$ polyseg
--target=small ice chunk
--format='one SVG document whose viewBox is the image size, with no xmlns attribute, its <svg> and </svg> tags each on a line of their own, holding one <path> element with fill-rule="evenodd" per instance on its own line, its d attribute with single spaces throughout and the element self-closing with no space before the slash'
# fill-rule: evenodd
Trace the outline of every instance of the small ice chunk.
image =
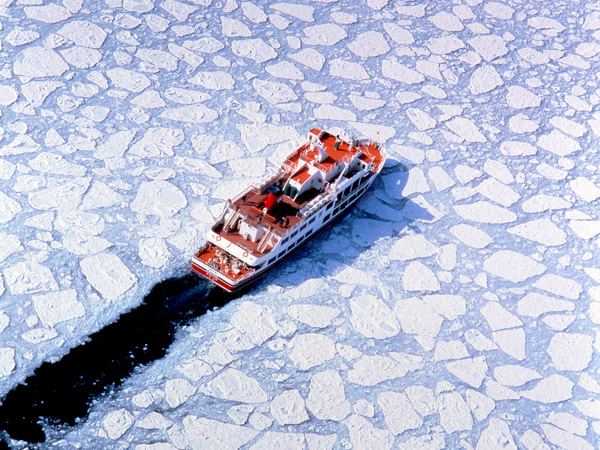
<svg viewBox="0 0 600 450">
<path fill-rule="evenodd" d="M 553 294 L 575 300 L 578 299 L 583 290 L 583 288 L 577 281 L 554 274 L 547 274 L 542 277 L 532 285 L 537 288 Z"/>
<path fill-rule="evenodd" d="M 275 104 L 284 103 L 298 99 L 292 88 L 286 84 L 266 80 L 254 79 L 252 85 L 258 94 L 270 103 Z"/>
<path fill-rule="evenodd" d="M 368 338 L 385 339 L 397 335 L 400 331 L 400 327 L 394 314 L 388 306 L 380 299 L 371 295 L 365 295 L 350 299 L 350 306 L 352 313 L 350 320 L 356 331 Z"/>
<path fill-rule="evenodd" d="M 369 31 L 359 34 L 355 40 L 348 44 L 348 48 L 355 54 L 363 58 L 374 57 L 382 55 L 388 52 L 390 48 L 382 34 L 376 31 Z"/>
<path fill-rule="evenodd" d="M 34 261 L 24 261 L 11 266 L 4 270 L 4 277 L 10 290 L 13 295 L 32 294 L 58 290 L 59 288 L 50 269 Z"/>
<path fill-rule="evenodd" d="M 306 36 L 303 40 L 306 45 L 315 45 L 332 46 L 347 37 L 347 34 L 343 28 L 336 24 L 322 24 L 306 27 L 303 31 Z"/>
<path fill-rule="evenodd" d="M 548 424 L 542 424 L 541 426 L 548 441 L 563 449 L 593 450 L 595 447 L 586 440 L 580 437 L 576 436 L 569 432 Z"/>
<path fill-rule="evenodd" d="M 501 37 L 491 34 L 489 35 L 477 36 L 467 41 L 470 46 L 488 62 L 505 55 L 509 52 L 505 42 Z"/>
<path fill-rule="evenodd" d="M 385 22 L 383 26 L 385 30 L 392 40 L 398 44 L 403 45 L 407 45 L 414 44 L 415 40 L 411 32 L 395 24 L 390 22 Z"/>
<path fill-rule="evenodd" d="M 503 79 L 492 65 L 484 65 L 475 70 L 470 79 L 469 86 L 470 94 L 477 95 L 489 92 L 495 89 L 495 88 L 504 84 Z"/>
<path fill-rule="evenodd" d="M 109 438 L 115 440 L 121 437 L 133 424 L 134 420 L 132 415 L 125 409 L 123 408 L 118 410 L 110 412 L 106 416 L 102 422 L 102 425 L 106 433 Z"/>
<path fill-rule="evenodd" d="M 420 416 L 425 417 L 435 413 L 437 409 L 437 403 L 433 391 L 425 386 L 415 385 L 406 388 L 406 393 L 412 405 Z"/>
<path fill-rule="evenodd" d="M 505 207 L 510 206 L 515 203 L 522 197 L 515 191 L 501 182 L 494 178 L 487 178 L 474 188 L 476 191 L 487 198 Z"/>
<path fill-rule="evenodd" d="M 521 134 L 526 133 L 530 133 L 535 131 L 539 128 L 539 124 L 533 120 L 529 119 L 525 114 L 519 113 L 509 119 L 509 127 L 512 132 Z"/>
<path fill-rule="evenodd" d="M 77 300 L 77 290 L 70 289 L 70 290 L 51 292 L 46 294 L 36 295 L 32 296 L 35 311 L 44 325 L 51 328 L 60 323 L 84 316 L 86 311 L 82 303 Z"/>
<path fill-rule="evenodd" d="M 474 329 L 469 329 L 465 334 L 465 338 L 469 344 L 479 351 L 490 351 L 494 350 L 498 348 L 495 344 L 486 337 L 479 331 Z"/>
<path fill-rule="evenodd" d="M 103 253 L 91 256 L 80 261 L 80 265 L 82 272 L 90 284 L 107 300 L 111 302 L 116 300 L 137 282 L 137 277 L 123 263 L 119 257 L 113 254 Z"/>
<path fill-rule="evenodd" d="M 440 290 L 440 284 L 432 270 L 419 261 L 411 261 L 403 272 L 402 279 L 404 289 L 408 291 L 416 291 L 435 292 Z"/>
<path fill-rule="evenodd" d="M 137 92 L 141 92 L 148 87 L 151 83 L 149 79 L 144 74 L 134 71 L 121 68 L 113 68 L 106 71 L 106 73 L 115 87 L 137 93 Z"/>
<path fill-rule="evenodd" d="M 464 224 L 460 224 L 450 228 L 451 233 L 464 244 L 474 248 L 485 248 L 494 241 L 488 234 L 481 230 L 470 225 Z"/>
<path fill-rule="evenodd" d="M 485 271 L 491 274 L 510 281 L 514 283 L 518 283 L 526 280 L 534 276 L 539 275 L 546 271 L 546 267 L 529 257 L 517 252 L 510 250 L 500 250 L 493 254 L 484 261 L 483 267 Z"/>
<path fill-rule="evenodd" d="M 257 38 L 255 39 L 246 39 L 236 40 L 232 42 L 231 46 L 232 52 L 238 56 L 251 59 L 260 64 L 277 57 L 277 52 L 261 38 Z"/>
<path fill-rule="evenodd" d="M 552 338 L 548 347 L 547 351 L 551 358 L 554 365 L 557 370 L 581 372 L 587 368 L 592 360 L 593 348 L 593 337 L 583 334 L 577 333 L 557 333 Z"/>
<path fill-rule="evenodd" d="M 293 338 L 291 342 L 292 350 L 289 354 L 290 360 L 301 370 L 307 370 L 320 365 L 334 358 L 336 353 L 334 344 L 329 337 L 320 334 L 310 333 L 298 335 Z"/>
<path fill-rule="evenodd" d="M 141 260 L 142 264 L 155 268 L 161 268 L 166 264 L 171 256 L 166 243 L 165 240 L 155 236 L 140 239 L 138 246 L 139 246 L 138 254 Z"/>
<path fill-rule="evenodd" d="M 454 181 L 442 167 L 438 166 L 431 167 L 428 172 L 428 177 L 433 183 L 435 187 L 438 191 L 443 191 L 455 185 Z"/>
<path fill-rule="evenodd" d="M 7 259 L 11 255 L 18 252 L 22 251 L 24 249 L 18 236 L 17 235 L 0 232 L 0 242 L 2 242 L 2 246 L 0 248 L 0 263 Z"/>
<path fill-rule="evenodd" d="M 549 422 L 564 430 L 580 436 L 586 436 L 587 432 L 588 424 L 586 420 L 577 417 L 571 414 L 564 412 L 558 412 L 554 411 L 549 414 L 548 418 L 548 422 Z"/>
<path fill-rule="evenodd" d="M 461 204 L 453 206 L 453 207 L 457 214 L 465 219 L 475 222 L 483 223 L 500 224 L 513 222 L 517 220 L 516 214 L 505 208 L 494 205 L 486 201 L 477 201 L 470 204 Z"/>
<path fill-rule="evenodd" d="M 341 421 L 350 413 L 351 407 L 350 403 L 346 398 L 343 381 L 339 373 L 333 370 L 328 370 L 314 374 L 311 378 L 308 397 L 306 404 L 307 407 L 318 420 L 326 420 Z"/>
<path fill-rule="evenodd" d="M 0 348 L 0 377 L 6 377 L 11 374 L 14 370 L 16 366 L 15 359 L 15 348 L 6 347 L 4 348 Z"/>
<path fill-rule="evenodd" d="M 541 102 L 541 98 L 532 92 L 520 86 L 514 85 L 508 87 L 508 92 L 506 96 L 506 99 L 509 106 L 516 109 L 523 109 L 535 107 L 539 106 Z"/>
<path fill-rule="evenodd" d="M 446 35 L 439 37 L 435 38 L 431 38 L 427 41 L 425 45 L 432 53 L 440 55 L 444 55 L 452 53 L 456 51 L 465 47 L 464 42 L 454 35 Z"/>
<path fill-rule="evenodd" d="M 427 295 L 423 297 L 423 301 L 433 308 L 438 313 L 449 320 L 453 320 L 466 313 L 466 302 L 465 298 L 459 295 L 439 294 L 434 294 L 432 295 Z"/>
<path fill-rule="evenodd" d="M 536 318 L 549 312 L 555 312 L 574 311 L 575 306 L 572 302 L 533 292 L 530 292 L 518 301 L 517 306 L 517 310 L 518 314 Z"/>
<path fill-rule="evenodd" d="M 416 339 L 422 346 L 429 350 L 433 347 L 433 342 L 440 330 L 443 319 L 433 308 L 419 298 L 411 297 L 412 298 L 398 300 L 394 307 L 394 311 L 404 332 L 417 335 Z"/>
<path fill-rule="evenodd" d="M 257 380 L 234 368 L 228 368 L 200 388 L 204 394 L 222 399 L 245 403 L 262 403 L 266 401 L 268 397 L 266 393 L 262 388 Z"/>
<path fill-rule="evenodd" d="M 577 177 L 569 182 L 569 185 L 576 195 L 580 198 L 587 203 L 592 202 L 600 198 L 600 188 L 587 178 L 583 177 Z"/>
<path fill-rule="evenodd" d="M 205 89 L 218 91 L 235 89 L 235 81 L 232 76 L 232 75 L 227 72 L 221 71 L 201 71 L 189 80 L 190 83 L 204 87 Z"/>
<path fill-rule="evenodd" d="M 402 64 L 394 59 L 384 59 L 381 64 L 381 72 L 384 77 L 410 85 L 422 83 L 426 78 L 420 73 Z"/>
<path fill-rule="evenodd" d="M 348 372 L 348 380 L 353 383 L 363 386 L 373 386 L 383 381 L 390 380 L 402 377 L 410 371 L 416 370 L 422 367 L 422 358 L 412 355 L 397 353 L 391 353 L 390 357 L 379 355 L 370 356 L 364 354 L 359 360 L 354 363 L 353 369 Z"/>
<path fill-rule="evenodd" d="M 553 374 L 537 383 L 535 387 L 529 390 L 520 391 L 520 394 L 524 397 L 531 400 L 546 404 L 563 402 L 572 398 L 572 390 L 575 384 L 567 378 L 561 375 Z"/>
<path fill-rule="evenodd" d="M 429 21 L 438 28 L 444 31 L 455 32 L 462 31 L 464 27 L 460 19 L 455 15 L 445 11 L 443 11 L 429 17 Z"/>
<path fill-rule="evenodd" d="M 471 415 L 469 406 L 459 392 L 454 391 L 452 392 L 445 392 L 440 395 L 438 399 L 438 407 L 440 418 L 440 424 L 446 433 L 453 433 L 457 431 L 462 431 L 471 430 L 473 426 L 473 420 Z"/>
<path fill-rule="evenodd" d="M 524 212 L 531 213 L 535 213 L 559 209 L 566 209 L 571 207 L 572 203 L 562 198 L 543 194 L 538 194 L 524 201 L 521 206 Z"/>
<path fill-rule="evenodd" d="M 374 283 L 372 275 L 364 271 L 359 270 L 352 267 L 347 267 L 335 275 L 334 279 L 342 283 L 359 285 L 372 286 Z"/>
<path fill-rule="evenodd" d="M 471 389 L 466 390 L 466 401 L 470 408 L 473 415 L 477 421 L 481 421 L 486 419 L 491 412 L 495 407 L 495 403 L 493 399 L 481 393 Z"/>
<path fill-rule="evenodd" d="M 176 121 L 195 124 L 211 122 L 215 120 L 219 115 L 219 113 L 213 109 L 209 108 L 202 104 L 195 104 L 191 105 L 188 105 L 176 108 L 170 108 L 163 110 L 160 114 L 160 118 Z"/>
<path fill-rule="evenodd" d="M 165 385 L 165 399 L 171 408 L 176 408 L 182 404 L 194 394 L 196 393 L 197 389 L 190 383 L 186 380 L 181 378 L 175 378 L 167 381 Z"/>
<path fill-rule="evenodd" d="M 71 41 L 77 45 L 83 47 L 95 49 L 99 49 L 105 41 L 107 34 L 102 28 L 97 25 L 87 21 L 77 20 L 66 23 L 61 29 L 57 31 L 57 34 Z"/>
<path fill-rule="evenodd" d="M 333 76 L 357 81 L 362 80 L 367 80 L 370 78 L 363 65 L 349 61 L 338 58 L 329 61 L 329 73 Z M 355 121 L 356 119 L 352 120 Z"/>
<path fill-rule="evenodd" d="M 381 429 L 376 427 L 364 417 L 355 414 L 349 417 L 344 423 L 348 429 L 353 450 L 364 450 L 376 448 L 382 450 L 391 450 L 394 440 L 392 433 L 388 430 Z"/>
<path fill-rule="evenodd" d="M 398 239 L 389 252 L 389 260 L 395 260 L 406 261 L 419 258 L 424 258 L 435 255 L 439 252 L 439 248 L 433 244 L 421 234 L 414 235 L 409 235 Z"/>
<path fill-rule="evenodd" d="M 467 358 L 449 362 L 445 365 L 448 371 L 464 382 L 475 388 L 479 388 L 486 377 L 488 366 L 484 356 L 479 356 L 474 358 Z"/>
<path fill-rule="evenodd" d="M 600 221 L 594 220 L 572 220 L 569 222 L 569 226 L 576 235 L 582 239 L 591 239 L 600 233 Z"/>
<path fill-rule="evenodd" d="M 288 57 L 296 61 L 297 62 L 317 71 L 320 71 L 324 65 L 326 60 L 324 56 L 314 48 L 305 48 L 296 53 L 289 54 Z"/>
<path fill-rule="evenodd" d="M 242 447 L 257 436 L 259 432 L 249 427 L 230 424 L 210 419 L 188 415 L 183 418 L 183 434 L 186 440 L 184 446 L 189 446 L 194 449 L 221 449 L 228 450 L 238 449 Z"/>
<path fill-rule="evenodd" d="M 241 332 L 241 333 L 249 338 L 254 345 L 260 345 L 274 335 L 277 331 L 277 326 L 274 315 L 270 308 L 249 301 L 245 301 L 239 306 L 231 318 L 231 325 Z"/>
<path fill-rule="evenodd" d="M 163 414 L 155 411 L 152 411 L 142 418 L 137 420 L 136 426 L 142 428 L 149 430 L 159 429 L 160 430 L 165 430 L 170 427 L 174 423 L 171 421 L 166 419 Z M 149 449 L 152 450 L 159 450 L 160 446 L 155 449 Z M 136 446 L 136 450 L 140 450 L 137 448 L 140 446 Z M 173 450 L 176 448 L 173 446 Z"/>
<path fill-rule="evenodd" d="M 273 398 L 270 405 L 270 412 L 274 419 L 281 425 L 296 425 L 308 421 L 309 417 L 306 411 L 305 402 L 297 389 L 283 391 L 283 393 Z"/>
<path fill-rule="evenodd" d="M 543 149 L 562 157 L 568 156 L 582 149 L 581 148 L 578 142 L 565 134 L 555 129 L 553 129 L 549 134 L 545 134 L 540 136 L 537 141 L 537 145 Z"/>
<path fill-rule="evenodd" d="M 467 358 L 470 355 L 466 347 L 462 342 L 455 340 L 450 341 L 438 341 L 435 348 L 434 357 L 433 356 L 434 361 L 438 361 Z"/>
<path fill-rule="evenodd" d="M 540 243 L 547 246 L 560 246 L 566 243 L 567 237 L 566 233 L 558 227 L 548 218 L 541 218 L 517 225 L 506 230 L 510 233 L 522 237 L 526 239 Z"/>
<path fill-rule="evenodd" d="M 313 16 L 315 9 L 311 6 L 299 4 L 291 3 L 276 3 L 272 5 L 271 4 L 271 8 L 283 13 L 304 21 L 307 22 L 314 22 Z"/>
<path fill-rule="evenodd" d="M 495 2 L 486 2 L 484 6 L 484 11 L 491 16 L 503 20 L 509 20 L 512 16 L 515 11 L 513 8 L 503 3 Z"/>
<path fill-rule="evenodd" d="M 31 46 L 26 48 L 15 57 L 13 70 L 16 75 L 32 78 L 56 77 L 61 75 L 69 69 L 67 63 L 53 50 L 49 48 L 38 46 Z"/>
<path fill-rule="evenodd" d="M 305 450 L 305 439 L 304 434 L 299 433 L 267 431 L 247 450 L 276 450 L 280 449 L 293 450 Z M 257 424 L 252 422 L 254 418 L 261 417 L 271 422 L 273 421 L 260 413 L 254 413 L 250 418 L 250 425 L 257 429 L 265 429 L 266 421 L 265 424 L 260 423 L 257 427 Z M 230 447 L 232 450 L 240 447 Z"/>
<path fill-rule="evenodd" d="M 502 365 L 494 368 L 494 378 L 500 383 L 505 386 L 514 387 L 522 386 L 530 381 L 543 378 L 537 371 L 518 365 Z"/>
<path fill-rule="evenodd" d="M 488 142 L 486 138 L 472 120 L 462 117 L 456 117 L 444 123 L 450 130 L 461 138 L 468 142 L 479 142 L 483 143 Z"/>
<path fill-rule="evenodd" d="M 155 181 L 142 183 L 134 200 L 131 205 L 131 210 L 138 213 L 146 215 L 153 215 L 161 217 L 172 217 L 188 204 L 186 197 L 180 189 L 167 181 L 157 180 Z"/>
<path fill-rule="evenodd" d="M 515 443 L 510 430 L 508 424 L 502 420 L 492 417 L 489 422 L 488 426 L 481 434 L 477 443 L 476 450 L 517 450 L 517 446 Z"/>
<path fill-rule="evenodd" d="M 407 430 L 420 427 L 423 422 L 421 418 L 414 409 L 406 394 L 392 391 L 385 391 L 378 394 L 377 401 L 382 411 L 388 428 L 394 436 L 402 433 Z"/>
<path fill-rule="evenodd" d="M 499 346 L 502 351 L 516 359 L 521 361 L 526 358 L 526 350 L 525 346 L 526 342 L 525 333 L 522 328 L 515 328 L 511 329 L 501 330 L 492 333 L 493 341 Z"/>
<path fill-rule="evenodd" d="M 332 320 L 337 317 L 340 313 L 339 309 L 327 306 L 313 305 L 292 305 L 287 310 L 288 314 L 298 321 L 314 328 L 326 328 L 330 325 Z"/>
</svg>

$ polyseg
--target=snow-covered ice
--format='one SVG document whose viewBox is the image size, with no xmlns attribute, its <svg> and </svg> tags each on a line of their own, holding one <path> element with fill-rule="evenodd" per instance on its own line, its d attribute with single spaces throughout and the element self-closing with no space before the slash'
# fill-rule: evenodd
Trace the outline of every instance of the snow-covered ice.
<svg viewBox="0 0 600 450">
<path fill-rule="evenodd" d="M 331 1 L 92 0 L 0 0 L 0 324 L 0 391 L 2 399 L 46 362 L 54 362 L 129 311 L 137 309 L 157 282 L 187 273 L 190 256 L 229 198 L 276 167 L 312 127 L 379 140 L 389 152 L 384 172 L 354 211 L 244 295 L 180 326 L 165 356 L 133 371 L 127 379 L 91 404 L 89 414 L 72 426 L 44 420 L 48 448 L 131 448 L 136 450 L 231 449 L 435 449 L 596 448 L 600 439 L 599 367 L 600 311 L 600 162 L 599 7 L 591 4 L 464 0 L 449 2 Z M 25 442 L 9 441 L 12 448 L 28 448 Z"/>
</svg>

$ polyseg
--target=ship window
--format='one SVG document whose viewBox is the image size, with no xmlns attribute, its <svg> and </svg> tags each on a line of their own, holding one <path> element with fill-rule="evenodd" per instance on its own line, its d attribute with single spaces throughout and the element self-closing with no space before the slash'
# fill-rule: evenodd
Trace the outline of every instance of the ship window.
<svg viewBox="0 0 600 450">
<path fill-rule="evenodd" d="M 358 178 L 352 185 L 352 190 L 356 189 L 356 188 L 358 185 L 360 180 Z"/>
<path fill-rule="evenodd" d="M 340 192 L 337 196 L 337 201 L 341 200 L 343 193 Z"/>
<path fill-rule="evenodd" d="M 314 222 L 316 218 L 317 217 L 315 217 L 311 218 L 308 222 L 308 224 L 310 224 Z"/>
<path fill-rule="evenodd" d="M 326 209 L 328 210 L 332 208 L 330 207 L 333 207 L 334 202 L 333 201 L 328 204 Z"/>
<path fill-rule="evenodd" d="M 285 238 L 284 238 L 281 243 L 283 246 L 290 238 L 290 236 L 289 236 Z"/>
<path fill-rule="evenodd" d="M 275 258 L 271 258 L 268 262 L 267 264 L 269 265 L 273 263 L 277 258 L 278 257 L 273 257 Z"/>
<path fill-rule="evenodd" d="M 329 214 L 325 216 L 323 220 L 323 222 L 325 222 L 330 218 L 331 214 Z"/>
</svg>

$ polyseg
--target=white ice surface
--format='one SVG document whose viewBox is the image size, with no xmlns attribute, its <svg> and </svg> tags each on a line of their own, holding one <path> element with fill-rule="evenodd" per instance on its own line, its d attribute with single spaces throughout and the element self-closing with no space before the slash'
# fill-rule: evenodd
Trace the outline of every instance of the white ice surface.
<svg viewBox="0 0 600 450">
<path fill-rule="evenodd" d="M 455 2 L 323 1 L 318 2 L 174 0 L 67 0 L 56 2 L 0 0 L 0 298 L 0 394 L 4 396 L 46 361 L 53 361 L 140 302 L 157 281 L 187 272 L 190 257 L 229 197 L 279 164 L 313 126 L 375 139 L 386 145 L 389 157 L 382 176 L 350 215 L 242 297 L 194 321 L 176 335 L 168 355 L 126 379 L 124 388 L 94 404 L 88 418 L 73 428 L 46 427 L 51 448 L 129 448 L 140 450 L 220 448 L 387 449 L 595 448 L 600 441 L 599 364 L 600 339 L 599 94 L 600 16 L 594 4 L 464 0 Z"/>
</svg>

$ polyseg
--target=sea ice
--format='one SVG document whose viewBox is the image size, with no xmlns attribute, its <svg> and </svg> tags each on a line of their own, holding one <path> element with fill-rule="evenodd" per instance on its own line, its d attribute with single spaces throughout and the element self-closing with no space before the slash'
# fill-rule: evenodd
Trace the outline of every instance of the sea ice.
<svg viewBox="0 0 600 450">
<path fill-rule="evenodd" d="M 350 299 L 350 306 L 352 313 L 350 320 L 356 331 L 368 338 L 385 339 L 396 335 L 400 332 L 400 327 L 391 309 L 380 299 L 371 295 L 365 295 Z"/>
<path fill-rule="evenodd" d="M 388 428 L 394 436 L 402 433 L 407 430 L 417 428 L 421 426 L 422 420 L 413 407 L 406 394 L 398 392 L 388 391 L 384 391 L 377 396 L 377 401 L 382 411 Z"/>
<path fill-rule="evenodd" d="M 390 357 L 379 355 L 370 356 L 364 355 L 354 363 L 353 369 L 348 372 L 348 380 L 352 383 L 364 386 L 373 386 L 385 381 L 402 377 L 410 371 L 416 370 L 422 367 L 422 363 L 421 358 L 413 355 L 395 353 L 391 353 Z"/>
<path fill-rule="evenodd" d="M 376 448 L 383 450 L 390 450 L 394 441 L 393 435 L 389 432 L 391 431 L 378 428 L 371 424 L 368 420 L 361 416 L 357 415 L 352 415 L 343 422 L 347 426 L 352 444 L 352 448 L 358 450 L 367 450 Z"/>
<path fill-rule="evenodd" d="M 216 420 L 190 415 L 183 417 L 183 433 L 188 445 L 194 450 L 199 450 L 209 448 L 216 448 L 230 450 L 237 449 L 243 446 L 257 436 L 259 432 L 250 428 L 221 422 Z"/>
<path fill-rule="evenodd" d="M 440 419 L 440 424 L 446 433 L 450 434 L 459 431 L 469 430 L 472 429 L 473 421 L 469 407 L 459 392 L 454 391 L 443 393 L 438 397 L 438 404 Z"/>
<path fill-rule="evenodd" d="M 82 272 L 90 284 L 108 301 L 112 302 L 116 300 L 137 283 L 137 278 L 120 259 L 119 257 L 113 254 L 105 253 L 96 254 L 98 255 L 89 256 L 79 262 Z"/>
<path fill-rule="evenodd" d="M 589 365 L 592 359 L 593 349 L 593 337 L 584 334 L 574 333 L 558 333 L 553 336 L 547 349 L 548 354 L 549 354 L 556 369 L 564 371 L 575 371 L 580 372 L 586 369 Z"/>
<path fill-rule="evenodd" d="M 570 399 L 572 396 L 572 391 L 574 383 L 562 375 L 554 374 L 539 381 L 535 387 L 529 390 L 519 392 L 522 396 L 531 400 L 547 404 L 552 403 L 558 403 Z"/>
<path fill-rule="evenodd" d="M 351 406 L 346 397 L 343 381 L 338 372 L 331 370 L 326 370 L 315 374 L 311 378 L 308 396 L 306 403 L 307 407 L 315 417 L 322 420 L 342 421 L 350 412 Z"/>
<path fill-rule="evenodd" d="M 334 344 L 331 339 L 324 335 L 313 333 L 298 335 L 293 338 L 290 344 L 292 348 L 289 356 L 293 363 L 301 370 L 306 370 L 320 365 L 334 358 L 336 353 Z"/>
<path fill-rule="evenodd" d="M 508 424 L 502 420 L 495 418 L 491 418 L 488 426 L 481 434 L 476 446 L 476 450 L 518 450 L 510 430 Z"/>
<path fill-rule="evenodd" d="M 168 380 L 165 384 L 164 393 L 165 391 L 165 400 L 171 408 L 175 408 L 187 401 L 197 390 L 194 386 L 185 379 L 176 378 Z"/>
<path fill-rule="evenodd" d="M 262 388 L 257 380 L 234 368 L 228 368 L 200 388 L 200 391 L 207 395 L 219 398 L 238 402 L 249 403 L 262 403 L 266 401 L 268 397 L 266 392 Z"/>
<path fill-rule="evenodd" d="M 280 425 L 299 424 L 309 420 L 309 417 L 305 408 L 305 402 L 297 389 L 283 391 L 283 393 L 273 398 L 270 405 L 270 413 Z"/>
<path fill-rule="evenodd" d="M 545 266 L 537 262 L 531 258 L 520 253 L 510 250 L 501 250 L 496 252 L 486 259 L 483 266 L 485 271 L 491 274 L 516 283 L 524 281 L 534 276 L 542 274 L 546 270 Z"/>
</svg>

